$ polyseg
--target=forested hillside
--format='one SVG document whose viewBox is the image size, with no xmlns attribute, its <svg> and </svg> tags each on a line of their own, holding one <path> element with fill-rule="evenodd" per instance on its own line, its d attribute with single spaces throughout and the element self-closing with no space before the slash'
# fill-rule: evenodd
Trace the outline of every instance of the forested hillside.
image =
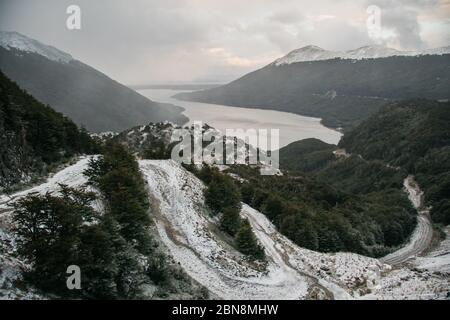
<svg viewBox="0 0 450 320">
<path fill-rule="evenodd" d="M 347 129 L 354 127 L 390 101 L 420 97 L 432 99 L 449 99 L 450 78 L 448 71 L 450 64 L 450 54 L 412 57 L 392 57 L 375 59 L 353 60 L 332 59 L 334 60 L 300 62 L 284 65 L 271 64 L 221 87 L 190 93 L 182 93 L 177 95 L 180 99 L 244 107 L 272 109 L 322 118 L 325 125 Z"/>
<path fill-rule="evenodd" d="M 0 191 L 21 182 L 28 182 L 35 176 L 46 174 L 51 166 L 78 154 L 87 154 L 95 152 L 97 147 L 85 130 L 79 128 L 69 119 L 38 101 L 9 79 L 0 71 Z"/>
<path fill-rule="evenodd" d="M 280 150 L 280 164 L 282 169 L 294 175 L 299 174 L 307 174 L 313 176 L 318 180 L 324 183 L 331 185 L 336 189 L 355 194 L 363 194 L 375 191 L 379 191 L 391 188 L 402 189 L 403 181 L 407 175 L 407 171 L 403 169 L 390 166 L 380 160 L 367 160 L 357 155 L 346 154 L 343 150 L 339 151 L 337 146 L 328 144 L 316 139 L 307 139 L 295 142 L 281 149 Z"/>
<path fill-rule="evenodd" d="M 378 113 L 371 117 L 354 130 L 344 136 L 339 145 L 348 152 L 361 155 L 365 160 L 380 160 L 394 167 L 399 167 L 416 176 L 418 182 L 424 190 L 427 203 L 432 206 L 431 214 L 434 222 L 450 223 L 450 103 L 425 100 L 411 100 L 386 106 Z"/>
<path fill-rule="evenodd" d="M 387 187 L 377 191 L 373 191 L 357 194 L 333 187 L 333 183 L 322 181 L 311 175 L 302 173 L 288 174 L 281 176 L 260 176 L 258 170 L 243 166 L 231 168 L 231 172 L 239 175 L 243 180 L 239 185 L 243 201 L 266 215 L 277 227 L 280 232 L 288 237 L 300 246 L 323 252 L 349 251 L 371 256 L 381 256 L 392 250 L 406 241 L 416 224 L 415 213 L 401 188 Z"/>
</svg>

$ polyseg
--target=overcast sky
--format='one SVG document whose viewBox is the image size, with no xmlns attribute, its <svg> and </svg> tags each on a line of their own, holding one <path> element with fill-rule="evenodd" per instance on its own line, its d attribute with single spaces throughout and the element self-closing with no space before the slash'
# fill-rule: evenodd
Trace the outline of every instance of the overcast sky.
<svg viewBox="0 0 450 320">
<path fill-rule="evenodd" d="M 347 50 L 370 44 L 381 43 L 397 49 L 416 50 L 450 45 L 450 0 L 217 0 L 50 0 L 0 0 L 0 29 L 19 32 L 67 52 L 76 58 L 94 67 L 125 84 L 162 83 L 172 81 L 228 81 L 265 65 L 294 49 L 311 44 L 330 50 Z M 368 17 L 367 8 L 376 4 L 381 10 L 381 34 L 378 38 L 370 37 L 366 25 Z M 76 3 L 81 9 L 81 30 L 67 30 L 66 25 L 66 7 Z"/>
</svg>

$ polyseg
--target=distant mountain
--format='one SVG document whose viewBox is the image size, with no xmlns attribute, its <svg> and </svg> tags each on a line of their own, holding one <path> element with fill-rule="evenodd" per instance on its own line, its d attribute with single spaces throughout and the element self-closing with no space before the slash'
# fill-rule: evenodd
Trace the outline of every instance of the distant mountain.
<svg viewBox="0 0 450 320">
<path fill-rule="evenodd" d="M 239 79 L 221 87 L 190 93 L 179 93 L 177 98 L 186 100 L 253 108 L 273 109 L 322 118 L 324 125 L 349 129 L 357 125 L 388 103 L 393 101 L 418 97 L 439 100 L 446 100 L 450 98 L 450 47 L 436 49 L 419 52 L 404 52 L 377 46 L 369 46 L 345 52 L 331 52 L 312 45 L 295 51 L 263 68 L 248 74 Z"/>
<path fill-rule="evenodd" d="M 28 183 L 35 177 L 47 173 L 51 166 L 68 159 L 74 155 L 95 152 L 97 147 L 88 134 L 80 129 L 68 118 L 39 102 L 20 88 L 0 71 L 0 193 L 5 189 L 19 183 Z"/>
<path fill-rule="evenodd" d="M 168 120 L 182 125 L 188 120 L 182 113 L 182 108 L 171 105 L 154 102 L 142 96 L 133 90 L 111 79 L 107 76 L 91 67 L 75 59 L 71 55 L 15 32 L 0 32 L 0 69 L 9 77 L 43 103 L 49 104 L 58 111 L 63 113 L 72 119 L 79 125 L 85 126 L 89 130 L 94 132 L 111 131 L 121 131 L 137 125 Z"/>
<path fill-rule="evenodd" d="M 418 51 L 402 51 L 378 45 L 373 45 L 371 46 L 366 46 L 351 50 L 342 52 L 338 51 L 329 51 L 316 46 L 308 46 L 292 51 L 285 56 L 275 61 L 274 64 L 278 66 L 281 65 L 302 62 L 326 60 L 334 59 L 353 60 L 373 59 L 390 57 L 395 56 L 411 56 L 434 55 L 450 54 L 450 46 L 441 48 Z"/>
</svg>

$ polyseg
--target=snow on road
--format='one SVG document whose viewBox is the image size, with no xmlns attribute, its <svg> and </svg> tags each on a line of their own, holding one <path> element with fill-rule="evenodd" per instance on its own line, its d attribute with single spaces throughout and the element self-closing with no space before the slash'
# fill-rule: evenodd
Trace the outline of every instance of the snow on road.
<svg viewBox="0 0 450 320">
<path fill-rule="evenodd" d="M 439 246 L 424 257 L 419 257 L 412 263 L 417 268 L 421 270 L 426 270 L 434 272 L 438 272 L 446 274 L 448 276 L 450 276 L 450 226 L 445 227 L 446 239 L 442 241 Z"/>
<path fill-rule="evenodd" d="M 9 205 L 20 198 L 33 193 L 44 194 L 48 192 L 58 192 L 60 189 L 59 184 L 64 184 L 70 187 L 79 187 L 83 185 L 87 182 L 87 178 L 83 175 L 83 171 L 88 167 L 89 160 L 95 156 L 83 156 L 76 163 L 56 173 L 52 176 L 44 183 L 23 191 L 18 192 L 11 195 L 0 195 L 0 211 L 11 209 Z"/>
<path fill-rule="evenodd" d="M 418 214 L 416 227 L 408 242 L 404 246 L 380 259 L 384 263 L 395 266 L 414 258 L 426 251 L 430 247 L 433 236 L 433 228 L 430 216 L 430 210 L 424 206 L 424 193 L 420 188 L 413 175 L 409 175 L 403 182 L 404 188 L 408 194 L 409 199 Z M 353 154 L 347 153 L 346 149 L 338 149 L 333 152 L 337 158 L 348 158 Z M 387 164 L 386 167 L 397 170 L 399 170 L 399 167 L 393 167 Z M 366 161 L 360 154 L 356 155 L 362 160 Z"/>
<path fill-rule="evenodd" d="M 318 279 L 312 274 L 315 274 L 314 270 L 320 270 L 320 260 L 324 261 L 329 259 L 324 255 L 313 252 L 299 247 L 294 244 L 288 239 L 277 231 L 273 225 L 263 214 L 247 205 L 243 204 L 242 216 L 248 219 L 256 236 L 264 248 L 267 255 L 291 274 L 294 269 L 296 273 L 300 273 L 307 277 L 319 288 L 323 290 L 328 297 L 341 300 L 351 299 L 351 295 L 348 292 L 337 285 L 324 279 Z M 301 258 L 306 255 L 311 257 L 309 266 L 305 259 Z M 299 265 L 298 261 L 303 261 Z"/>
<path fill-rule="evenodd" d="M 413 206 L 418 212 L 417 225 L 407 244 L 398 250 L 382 258 L 381 261 L 391 265 L 398 265 L 412 258 L 416 257 L 428 249 L 431 243 L 433 235 L 433 229 L 428 208 L 424 207 L 424 194 L 414 179 L 414 177 L 410 175 L 404 181 L 404 186 L 408 194 L 408 196 Z"/>
</svg>

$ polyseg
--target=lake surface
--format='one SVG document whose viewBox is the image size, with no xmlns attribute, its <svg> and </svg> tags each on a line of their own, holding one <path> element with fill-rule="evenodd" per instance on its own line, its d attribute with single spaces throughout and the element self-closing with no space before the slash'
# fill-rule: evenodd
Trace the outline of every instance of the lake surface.
<svg viewBox="0 0 450 320">
<path fill-rule="evenodd" d="M 308 138 L 316 138 L 328 143 L 337 144 L 341 138 L 342 134 L 337 131 L 327 128 L 320 123 L 320 119 L 302 116 L 291 113 L 268 110 L 233 107 L 221 105 L 196 102 L 189 102 L 175 99 L 171 96 L 184 91 L 164 89 L 143 89 L 137 91 L 141 94 L 154 101 L 174 104 L 185 109 L 183 113 L 190 119 L 189 123 L 196 121 L 201 121 L 225 133 L 225 129 L 279 129 L 280 139 L 280 148 L 296 141 Z"/>
</svg>

